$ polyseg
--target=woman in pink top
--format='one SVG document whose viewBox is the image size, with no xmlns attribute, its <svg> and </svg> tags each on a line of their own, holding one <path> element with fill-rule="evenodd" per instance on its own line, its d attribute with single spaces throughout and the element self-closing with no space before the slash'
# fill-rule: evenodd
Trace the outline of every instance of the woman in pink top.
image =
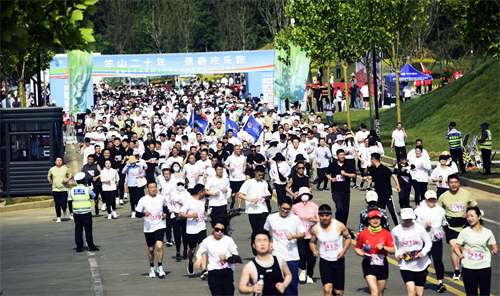
<svg viewBox="0 0 500 296">
<path fill-rule="evenodd" d="M 299 276 L 299 281 L 305 282 L 307 277 L 307 283 L 312 285 L 313 281 L 312 278 L 316 260 L 309 246 L 309 243 L 311 239 L 311 229 L 314 224 L 319 222 L 318 209 L 318 205 L 311 201 L 313 197 L 308 187 L 301 187 L 298 192 L 298 198 L 302 201 L 292 206 L 291 213 L 297 215 L 302 222 L 306 230 L 304 239 L 297 240 L 300 259 L 299 268 L 302 270 Z"/>
</svg>

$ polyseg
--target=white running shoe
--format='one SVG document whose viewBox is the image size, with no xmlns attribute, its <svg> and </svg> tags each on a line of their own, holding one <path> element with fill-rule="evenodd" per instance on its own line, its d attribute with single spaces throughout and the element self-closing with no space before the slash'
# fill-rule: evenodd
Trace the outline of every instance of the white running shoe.
<svg viewBox="0 0 500 296">
<path fill-rule="evenodd" d="M 103 203 L 102 208 L 101 206 L 101 211 L 106 211 L 107 210 L 106 203 Z"/>
<path fill-rule="evenodd" d="M 70 219 L 73 220 L 74 220 L 74 215 L 72 212 L 70 215 Z"/>
<path fill-rule="evenodd" d="M 59 217 L 57 217 L 56 223 L 60 223 L 61 222 L 61 218 Z"/>
<path fill-rule="evenodd" d="M 64 211 L 64 218 L 68 218 L 68 212 L 66 211 Z"/>
<path fill-rule="evenodd" d="M 119 201 L 120 205 L 123 205 L 124 204 L 123 200 L 121 200 Z"/>
<path fill-rule="evenodd" d="M 109 213 L 107 219 L 110 220 L 112 219 L 112 215 L 110 214 Z"/>
<path fill-rule="evenodd" d="M 457 275 L 454 274 L 452 278 L 452 280 L 458 280 L 458 282 L 461 278 L 461 274 Z"/>
<path fill-rule="evenodd" d="M 306 271 L 304 270 L 302 270 L 299 276 L 299 281 L 304 282 L 306 281 Z"/>
<path fill-rule="evenodd" d="M 119 205 L 120 203 L 120 202 L 119 198 L 116 198 L 116 205 Z"/>
<path fill-rule="evenodd" d="M 134 210 L 131 215 L 131 218 L 136 218 L 136 213 Z"/>
<path fill-rule="evenodd" d="M 128 194 L 126 193 L 124 193 L 124 199 L 128 199 Z"/>
<path fill-rule="evenodd" d="M 165 276 L 166 274 L 164 271 L 162 266 L 158 266 L 157 270 L 158 272 L 158 276 L 161 277 Z"/>
<path fill-rule="evenodd" d="M 150 267 L 149 276 L 151 278 L 155 278 L 156 276 L 154 267 Z"/>
<path fill-rule="evenodd" d="M 115 219 L 119 218 L 118 217 L 118 216 L 114 210 L 112 213 L 112 217 Z"/>
<path fill-rule="evenodd" d="M 313 284 L 314 282 L 312 278 L 308 276 L 307 277 L 307 284 Z"/>
</svg>

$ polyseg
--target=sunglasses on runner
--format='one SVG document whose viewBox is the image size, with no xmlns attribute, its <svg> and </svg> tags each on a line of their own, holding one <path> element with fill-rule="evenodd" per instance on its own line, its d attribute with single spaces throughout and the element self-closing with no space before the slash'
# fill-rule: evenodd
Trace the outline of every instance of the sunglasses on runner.
<svg viewBox="0 0 500 296">
<path fill-rule="evenodd" d="M 297 167 L 297 170 L 300 170 L 306 168 L 304 167 Z"/>
<path fill-rule="evenodd" d="M 214 227 L 214 232 L 223 232 L 224 230 L 224 228 L 222 228 Z"/>
</svg>

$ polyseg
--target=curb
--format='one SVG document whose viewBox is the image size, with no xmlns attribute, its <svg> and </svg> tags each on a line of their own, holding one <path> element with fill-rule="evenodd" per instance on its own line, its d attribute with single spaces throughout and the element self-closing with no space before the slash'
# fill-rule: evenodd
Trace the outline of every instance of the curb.
<svg viewBox="0 0 500 296">
<path fill-rule="evenodd" d="M 495 194 L 496 194 L 500 195 L 500 186 L 498 186 L 486 183 L 461 176 L 460 177 L 460 181 L 461 185 L 470 187 L 474 188 Z M 381 156 L 381 161 L 387 164 L 394 166 L 396 164 L 396 160 L 397 159 L 386 156 Z"/>
<path fill-rule="evenodd" d="M 54 200 L 47 200 L 43 201 L 31 202 L 17 204 L 13 205 L 8 205 L 1 207 L 0 208 L 0 213 L 4 213 L 9 212 L 24 210 L 35 209 L 46 208 L 55 206 L 55 204 Z"/>
</svg>

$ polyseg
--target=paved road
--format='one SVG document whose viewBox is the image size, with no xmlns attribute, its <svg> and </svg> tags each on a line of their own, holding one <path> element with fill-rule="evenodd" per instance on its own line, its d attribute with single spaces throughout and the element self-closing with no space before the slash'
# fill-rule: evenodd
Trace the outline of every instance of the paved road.
<svg viewBox="0 0 500 296">
<path fill-rule="evenodd" d="M 101 250 L 97 252 L 88 252 L 76 253 L 74 241 L 74 222 L 63 219 L 62 223 L 55 223 L 55 214 L 53 209 L 38 209 L 0 214 L 1 236 L 1 290 L 6 295 L 139 295 L 163 293 L 169 295 L 209 295 L 208 284 L 198 278 L 199 272 L 192 276 L 186 274 L 187 261 L 177 263 L 173 258 L 175 252 L 174 248 L 165 248 L 164 267 L 168 275 L 163 279 L 148 279 L 148 268 L 147 249 L 142 229 L 142 219 L 130 219 L 130 206 L 127 203 L 116 210 L 120 217 L 116 220 L 107 220 L 104 214 L 94 218 L 94 241 Z M 356 256 L 352 245 L 346 256 L 346 295 L 369 295 L 369 291 L 362 275 L 361 258 Z M 485 227 L 490 228 L 496 234 L 500 233 L 500 225 L 498 215 L 500 197 L 469 188 L 478 200 L 479 205 L 485 212 Z M 247 214 L 233 219 L 233 237 L 245 262 L 252 258 L 249 238 L 251 232 Z M 351 229 L 357 229 L 360 210 L 365 209 L 364 195 L 366 191 L 357 189 L 351 192 L 351 210 L 348 225 Z M 385 295 L 406 295 L 406 290 L 395 261 L 391 259 L 390 274 Z M 450 249 L 445 247 L 444 256 L 446 274 L 445 283 L 448 287 L 447 295 L 465 295 L 462 281 L 451 281 L 453 270 L 450 260 Z M 318 266 L 315 267 L 314 284 L 299 284 L 299 290 L 301 295 L 323 295 Z M 500 272 L 498 256 L 494 256 L 492 294 L 498 296 Z M 314 201 L 318 204 L 327 203 L 333 206 L 330 193 L 314 191 Z M 425 288 L 428 295 L 435 293 L 436 283 L 434 271 L 432 268 Z M 236 287 L 240 276 L 242 265 L 238 265 L 235 274 Z M 273 201 L 273 210 L 277 210 L 277 205 Z"/>
</svg>

